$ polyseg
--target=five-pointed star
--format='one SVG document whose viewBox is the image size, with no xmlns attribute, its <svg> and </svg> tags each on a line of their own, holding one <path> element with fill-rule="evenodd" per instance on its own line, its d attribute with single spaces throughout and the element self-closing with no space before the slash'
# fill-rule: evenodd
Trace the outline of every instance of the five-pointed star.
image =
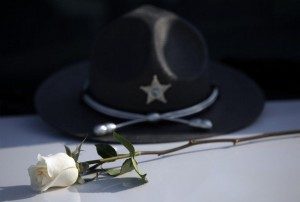
<svg viewBox="0 0 300 202">
<path fill-rule="evenodd" d="M 157 75 L 154 75 L 151 84 L 148 86 L 140 86 L 140 89 L 147 93 L 147 102 L 145 103 L 149 104 L 154 101 L 156 100 L 160 101 L 164 103 L 167 103 L 167 101 L 164 94 L 171 86 L 171 84 L 164 85 L 160 83 L 157 77 Z"/>
</svg>

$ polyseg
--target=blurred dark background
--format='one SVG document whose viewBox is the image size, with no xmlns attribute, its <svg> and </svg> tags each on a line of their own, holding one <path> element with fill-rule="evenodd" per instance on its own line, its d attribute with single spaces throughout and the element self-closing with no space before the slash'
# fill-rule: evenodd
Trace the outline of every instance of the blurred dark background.
<svg viewBox="0 0 300 202">
<path fill-rule="evenodd" d="M 200 29 L 206 39 L 212 59 L 220 61 L 244 72 L 254 79 L 262 87 L 265 92 L 267 99 L 300 99 L 299 81 L 300 55 L 300 0 L 249 0 L 245 1 L 235 0 L 162 0 L 158 1 L 134 0 L 23 0 L 16 1 L 12 0 L 1 1 L 0 36 L 0 116 L 35 113 L 33 102 L 34 93 L 40 83 L 52 73 L 69 64 L 88 59 L 96 32 L 104 25 L 121 15 L 145 3 L 154 5 L 171 10 L 187 19 Z"/>
</svg>

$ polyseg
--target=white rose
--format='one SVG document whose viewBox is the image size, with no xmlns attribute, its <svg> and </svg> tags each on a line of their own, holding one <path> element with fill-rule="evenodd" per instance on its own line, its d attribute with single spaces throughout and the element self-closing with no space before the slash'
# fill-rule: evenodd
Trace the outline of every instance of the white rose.
<svg viewBox="0 0 300 202">
<path fill-rule="evenodd" d="M 78 170 L 75 163 L 74 159 L 70 157 L 64 153 L 58 153 L 56 154 L 45 157 L 38 154 L 37 160 L 38 160 L 37 164 L 33 165 L 28 168 L 28 172 L 30 177 L 32 189 L 43 192 L 44 191 L 51 187 L 64 187 L 69 186 L 75 183 L 78 177 Z"/>
</svg>

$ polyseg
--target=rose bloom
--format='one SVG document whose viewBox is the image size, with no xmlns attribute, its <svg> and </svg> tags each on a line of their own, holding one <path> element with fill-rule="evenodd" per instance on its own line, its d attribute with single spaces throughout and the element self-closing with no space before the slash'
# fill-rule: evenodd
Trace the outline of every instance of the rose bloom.
<svg viewBox="0 0 300 202">
<path fill-rule="evenodd" d="M 50 155 L 46 157 L 38 154 L 37 159 L 38 161 L 36 165 L 33 165 L 28 168 L 28 172 L 30 177 L 31 185 L 33 189 L 41 192 L 45 191 L 51 187 L 64 187 L 69 186 L 75 183 L 78 177 L 78 170 L 75 163 L 74 159 L 70 157 L 64 153 L 58 153 L 54 155 Z"/>
</svg>

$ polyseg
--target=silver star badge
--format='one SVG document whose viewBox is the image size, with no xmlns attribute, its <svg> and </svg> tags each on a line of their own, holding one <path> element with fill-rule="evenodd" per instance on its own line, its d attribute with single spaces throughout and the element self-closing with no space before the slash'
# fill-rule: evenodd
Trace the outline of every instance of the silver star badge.
<svg viewBox="0 0 300 202">
<path fill-rule="evenodd" d="M 160 83 L 157 77 L 157 75 L 154 75 L 151 84 L 148 86 L 140 86 L 140 89 L 147 93 L 147 102 L 145 103 L 149 104 L 154 101 L 156 100 L 160 101 L 164 103 L 167 103 L 167 101 L 164 94 L 171 86 L 171 84 L 169 84 L 165 85 Z"/>
</svg>

